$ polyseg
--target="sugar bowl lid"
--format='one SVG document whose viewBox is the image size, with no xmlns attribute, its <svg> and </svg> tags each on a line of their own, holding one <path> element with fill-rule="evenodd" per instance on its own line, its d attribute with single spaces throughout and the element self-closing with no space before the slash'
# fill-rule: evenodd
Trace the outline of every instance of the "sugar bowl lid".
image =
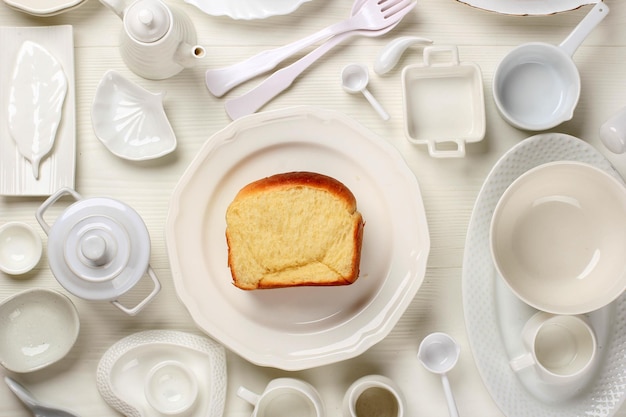
<svg viewBox="0 0 626 417">
<path fill-rule="evenodd" d="M 148 231 L 143 221 L 137 212 L 127 205 L 115 199 L 99 197 L 83 199 L 76 193 L 69 189 L 64 192 L 73 195 L 77 201 L 65 209 L 48 230 L 48 255 L 50 267 L 56 279 L 67 290 L 77 296 L 89 300 L 114 300 L 132 288 L 142 277 L 149 267 L 150 247 L 150 239 Z M 38 219 L 45 230 L 47 225 L 43 220 L 43 210 L 39 210 Z"/>
</svg>

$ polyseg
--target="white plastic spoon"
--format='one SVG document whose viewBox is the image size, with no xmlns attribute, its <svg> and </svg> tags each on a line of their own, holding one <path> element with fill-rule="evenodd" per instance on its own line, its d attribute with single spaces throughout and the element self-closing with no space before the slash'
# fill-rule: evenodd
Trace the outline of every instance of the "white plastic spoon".
<svg viewBox="0 0 626 417">
<path fill-rule="evenodd" d="M 380 104 L 367 89 L 367 86 L 369 82 L 369 75 L 367 67 L 361 64 L 351 64 L 344 67 L 341 76 L 343 89 L 352 94 L 362 93 L 365 97 L 384 120 L 389 120 L 389 115 Z"/>
<path fill-rule="evenodd" d="M 446 374 L 456 365 L 460 354 L 460 347 L 452 337 L 444 333 L 437 332 L 429 335 L 421 342 L 417 355 L 419 360 L 427 370 L 433 373 L 441 375 L 442 382 L 449 410 L 450 417 L 455 417 L 459 416 L 448 378 Z"/>
<path fill-rule="evenodd" d="M 24 404 L 32 412 L 35 417 L 77 417 L 76 415 L 70 412 L 60 409 L 50 407 L 41 403 L 33 397 L 33 395 L 23 386 L 13 379 L 5 375 L 5 382 L 11 390 Z"/>
</svg>

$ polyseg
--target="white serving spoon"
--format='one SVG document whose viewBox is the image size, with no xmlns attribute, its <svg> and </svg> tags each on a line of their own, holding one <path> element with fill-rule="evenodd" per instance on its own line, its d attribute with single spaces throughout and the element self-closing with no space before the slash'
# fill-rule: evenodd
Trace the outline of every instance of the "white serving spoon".
<svg viewBox="0 0 626 417">
<path fill-rule="evenodd" d="M 342 70 L 341 77 L 342 85 L 345 91 L 352 94 L 362 93 L 372 106 L 376 110 L 383 120 L 389 120 L 390 116 L 384 109 L 382 106 L 367 89 L 367 86 L 369 82 L 369 76 L 368 69 L 365 65 L 359 64 L 349 64 Z"/>
<path fill-rule="evenodd" d="M 456 365 L 460 354 L 460 347 L 452 337 L 444 333 L 437 332 L 429 335 L 421 342 L 417 355 L 419 360 L 427 370 L 433 373 L 441 375 L 442 383 L 448 406 L 450 416 L 455 417 L 459 416 L 448 378 L 446 374 Z"/>
<path fill-rule="evenodd" d="M 275 68 L 278 64 L 299 51 L 320 41 L 342 34 L 358 30 L 381 30 L 397 23 L 415 6 L 415 0 L 366 0 L 356 13 L 352 13 L 351 17 L 328 27 L 320 31 L 302 39 L 275 49 L 264 51 L 242 62 L 220 69 L 207 70 L 205 80 L 208 90 L 216 97 L 220 97 L 234 87 L 256 76 Z"/>
<path fill-rule="evenodd" d="M 11 390 L 22 402 L 28 409 L 30 409 L 35 417 L 79 417 L 75 414 L 61 409 L 51 407 L 40 402 L 23 386 L 13 379 L 5 375 L 5 382 Z"/>
</svg>

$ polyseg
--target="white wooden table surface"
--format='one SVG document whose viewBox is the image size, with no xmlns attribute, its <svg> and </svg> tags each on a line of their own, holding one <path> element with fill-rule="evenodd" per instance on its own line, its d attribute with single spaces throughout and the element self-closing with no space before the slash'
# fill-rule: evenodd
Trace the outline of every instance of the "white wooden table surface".
<svg viewBox="0 0 626 417">
<path fill-rule="evenodd" d="M 250 416 L 252 407 L 235 396 L 236 387 L 244 383 L 251 389 L 261 389 L 272 377 L 293 376 L 307 380 L 318 388 L 332 416 L 340 416 L 340 405 L 345 390 L 357 377 L 376 372 L 394 378 L 408 397 L 408 417 L 449 415 L 439 378 L 426 372 L 415 357 L 420 340 L 431 331 L 447 331 L 463 345 L 459 365 L 449 374 L 461 417 L 494 417 L 503 415 L 487 392 L 472 358 L 464 321 L 461 288 L 462 262 L 467 226 L 477 194 L 489 170 L 503 153 L 531 133 L 510 127 L 498 114 L 491 95 L 491 83 L 497 62 L 514 46 L 529 41 L 561 42 L 591 7 L 551 16 L 515 17 L 486 12 L 449 0 L 421 0 L 413 13 L 393 32 L 383 38 L 356 38 L 328 54 L 265 109 L 307 104 L 343 112 L 397 146 L 420 182 L 431 236 L 431 248 L 425 280 L 414 301 L 388 337 L 357 358 L 336 364 L 294 373 L 255 366 L 228 352 L 228 387 L 225 417 Z M 135 75 L 123 64 L 118 47 L 122 21 L 97 1 L 89 0 L 81 7 L 54 17 L 36 18 L 0 4 L 0 26 L 38 26 L 67 24 L 74 26 L 76 90 L 76 188 L 84 197 L 107 196 L 119 199 L 136 209 L 145 221 L 152 239 L 151 264 L 163 283 L 162 294 L 137 317 L 128 317 L 107 303 L 92 303 L 72 297 L 83 320 L 78 342 L 65 360 L 44 370 L 16 377 L 41 399 L 72 409 L 83 416 L 112 416 L 118 414 L 102 400 L 95 385 L 96 365 L 109 346 L 124 337 L 144 329 L 175 329 L 200 334 L 174 292 L 164 238 L 164 229 L 170 195 L 183 171 L 209 136 L 231 122 L 223 110 L 224 99 L 213 98 L 204 85 L 204 70 L 235 63 L 262 50 L 292 41 L 348 16 L 351 0 L 312 0 L 291 14 L 262 20 L 240 21 L 207 15 L 180 0 L 167 0 L 190 14 L 209 56 L 203 63 L 168 80 L 150 82 Z M 423 148 L 412 145 L 404 138 L 400 73 L 403 66 L 420 60 L 421 49 L 411 48 L 393 72 L 382 78 L 371 72 L 370 88 L 392 117 L 384 123 L 361 96 L 345 94 L 338 79 L 343 65 L 358 61 L 371 67 L 381 48 L 399 35 L 425 36 L 442 45 L 458 45 L 461 61 L 473 61 L 482 68 L 488 129 L 484 141 L 470 145 L 465 159 L 434 159 Z M 150 91 L 166 91 L 165 110 L 179 141 L 177 151 L 163 158 L 143 163 L 126 162 L 107 151 L 94 135 L 90 117 L 91 104 L 97 84 L 108 69 L 113 69 Z M 620 0 L 606 0 L 611 12 L 574 55 L 582 77 L 582 93 L 574 119 L 552 130 L 578 136 L 599 148 L 626 176 L 626 156 L 612 154 L 599 142 L 598 131 L 603 121 L 626 104 L 626 3 Z M 45 255 L 35 272 L 20 280 L 0 273 L 0 300 L 31 287 L 46 287 L 64 291 L 53 278 Z M 34 225 L 48 244 L 33 215 L 43 198 L 4 198 L 0 198 L 0 223 L 18 219 Z M 30 415 L 4 385 L 0 383 L 0 416 L 11 417 Z M 250 81 L 230 94 L 235 96 L 256 84 Z M 626 407 L 617 415 L 626 417 Z"/>
</svg>

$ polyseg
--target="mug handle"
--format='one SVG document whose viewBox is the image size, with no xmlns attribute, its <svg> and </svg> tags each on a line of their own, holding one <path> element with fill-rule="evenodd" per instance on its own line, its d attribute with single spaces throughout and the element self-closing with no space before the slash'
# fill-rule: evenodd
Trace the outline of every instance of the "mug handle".
<svg viewBox="0 0 626 417">
<path fill-rule="evenodd" d="M 527 352 L 511 360 L 509 363 L 513 371 L 517 372 L 530 366 L 534 365 L 535 362 L 530 352 Z"/>
<path fill-rule="evenodd" d="M 240 386 L 237 391 L 237 395 L 241 398 L 254 406 L 256 406 L 260 398 L 260 395 L 253 392 L 242 386 Z"/>
<path fill-rule="evenodd" d="M 150 277 L 154 283 L 154 287 L 151 293 L 142 301 L 134 307 L 130 308 L 124 306 L 117 300 L 110 301 L 112 304 L 125 313 L 129 315 L 133 316 L 139 313 L 159 292 L 161 288 L 161 285 L 153 270 L 149 264 L 148 266 L 147 273 Z"/>
</svg>

